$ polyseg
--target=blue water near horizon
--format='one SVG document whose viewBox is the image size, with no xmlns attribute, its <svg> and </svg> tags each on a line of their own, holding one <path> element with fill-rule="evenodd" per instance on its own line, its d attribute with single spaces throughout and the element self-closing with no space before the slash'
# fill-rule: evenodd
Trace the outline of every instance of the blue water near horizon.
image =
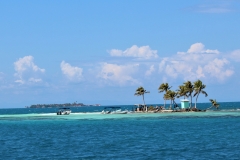
<svg viewBox="0 0 240 160">
<path fill-rule="evenodd" d="M 173 113 L 148 113 L 115 115 L 105 115 L 100 113 L 104 106 L 98 107 L 84 107 L 72 108 L 73 114 L 62 116 L 56 116 L 56 108 L 29 109 L 31 108 L 0 109 L 0 139 L 1 145 L 0 147 L 1 159 L 98 159 L 240 159 L 239 149 L 240 143 L 239 135 L 240 133 L 240 102 L 226 102 L 220 104 L 220 111 L 195 112 Z M 199 103 L 198 108 L 205 109 L 211 106 L 210 103 Z M 123 108 L 130 110 L 133 106 L 126 104 Z"/>
</svg>

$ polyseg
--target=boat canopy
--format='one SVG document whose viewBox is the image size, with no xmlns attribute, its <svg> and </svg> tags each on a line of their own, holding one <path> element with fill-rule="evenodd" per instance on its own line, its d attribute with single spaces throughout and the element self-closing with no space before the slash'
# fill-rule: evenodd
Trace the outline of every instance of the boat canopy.
<svg viewBox="0 0 240 160">
<path fill-rule="evenodd" d="M 143 105 L 145 104 L 135 104 L 134 106 L 140 107 L 140 108 L 145 106 Z"/>
</svg>

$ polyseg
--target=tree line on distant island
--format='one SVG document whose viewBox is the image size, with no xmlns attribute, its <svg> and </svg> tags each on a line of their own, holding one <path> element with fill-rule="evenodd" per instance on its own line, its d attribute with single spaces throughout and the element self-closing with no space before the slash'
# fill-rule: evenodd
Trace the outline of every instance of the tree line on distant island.
<svg viewBox="0 0 240 160">
<path fill-rule="evenodd" d="M 158 89 L 159 93 L 165 92 L 164 93 L 163 97 L 164 101 L 164 109 L 166 105 L 166 100 L 170 100 L 170 105 L 169 109 L 173 108 L 172 107 L 172 104 L 174 104 L 174 106 L 177 106 L 177 104 L 175 101 L 176 98 L 184 97 L 184 100 L 186 97 L 190 97 L 190 104 L 189 109 L 191 110 L 193 109 L 192 102 L 192 98 L 195 97 L 196 97 L 195 104 L 194 108 L 197 108 L 197 101 L 200 94 L 204 94 L 206 98 L 208 96 L 207 92 L 203 90 L 206 88 L 206 85 L 201 82 L 203 81 L 199 80 L 198 80 L 194 82 L 188 81 L 185 82 L 181 85 L 179 87 L 176 91 L 170 90 L 172 86 L 168 86 L 170 85 L 167 83 L 161 83 Z M 141 86 L 142 87 L 138 87 L 134 95 L 138 96 L 142 96 L 144 107 L 145 105 L 144 94 L 149 93 L 151 92 L 147 91 Z M 214 106 L 217 110 L 220 105 L 219 105 L 216 100 L 210 99 L 210 101 L 212 104 L 212 105 L 209 109 Z"/>
<path fill-rule="evenodd" d="M 57 108 L 61 107 L 59 108 L 64 107 L 75 107 L 90 106 L 100 106 L 100 104 L 90 105 L 86 105 L 82 103 L 78 103 L 75 102 L 73 103 L 56 104 L 40 104 L 32 105 L 29 107 L 27 106 L 26 108 Z"/>
</svg>

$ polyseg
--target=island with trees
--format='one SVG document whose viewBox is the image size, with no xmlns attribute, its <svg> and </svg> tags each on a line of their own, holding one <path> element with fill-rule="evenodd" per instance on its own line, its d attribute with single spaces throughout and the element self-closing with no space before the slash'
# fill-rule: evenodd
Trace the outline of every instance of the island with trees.
<svg viewBox="0 0 240 160">
<path fill-rule="evenodd" d="M 164 93 L 163 97 L 164 101 L 164 106 L 161 106 L 161 109 L 173 111 L 205 111 L 213 107 L 216 109 L 218 109 L 220 105 L 217 103 L 216 99 L 209 99 L 212 105 L 211 107 L 204 110 L 197 109 L 197 103 L 199 95 L 202 94 L 206 97 L 208 96 L 207 92 L 204 90 L 206 87 L 207 86 L 201 82 L 203 81 L 200 80 L 198 80 L 194 82 L 188 81 L 184 82 L 182 85 L 178 86 L 178 89 L 174 91 L 175 90 L 171 90 L 172 86 L 168 86 L 170 85 L 167 83 L 163 83 L 159 85 L 158 92 L 160 93 Z M 144 94 L 149 93 L 151 92 L 145 90 L 142 86 L 141 86 L 137 88 L 134 95 L 138 96 L 142 96 L 143 100 L 143 105 L 141 105 L 141 111 L 159 111 L 159 108 L 156 108 L 152 106 L 148 107 L 145 104 Z M 175 101 L 176 98 L 181 98 L 179 97 L 184 97 L 184 101 L 186 98 L 190 98 L 190 100 L 189 107 L 186 109 L 181 109 Z M 170 106 L 168 107 L 166 107 L 166 100 L 170 100 Z M 194 107 L 192 104 L 193 103 L 192 100 L 194 96 L 196 98 Z"/>
<path fill-rule="evenodd" d="M 100 104 L 93 104 L 89 105 L 81 103 L 73 102 L 75 103 L 71 103 L 57 104 L 35 104 L 30 106 L 26 106 L 26 108 L 55 108 L 70 107 L 76 107 L 91 106 L 100 106 Z"/>
</svg>

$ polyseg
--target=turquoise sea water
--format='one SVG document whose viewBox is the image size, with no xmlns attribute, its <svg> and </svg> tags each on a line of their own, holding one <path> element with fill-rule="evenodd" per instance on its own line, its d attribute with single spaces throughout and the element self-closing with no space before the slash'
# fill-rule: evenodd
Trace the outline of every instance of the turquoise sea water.
<svg viewBox="0 0 240 160">
<path fill-rule="evenodd" d="M 197 113 L 188 112 L 182 113 L 152 113 L 130 114 L 117 115 L 99 114 L 103 107 L 90 107 L 72 108 L 73 113 L 69 115 L 59 116 L 55 113 L 57 110 L 53 108 L 35 109 L 23 108 L 19 109 L 0 109 L 0 147 L 1 159 L 98 159 L 240 159 L 240 153 L 239 149 L 240 143 L 240 102 L 233 102 L 229 103 L 221 103 L 221 111 L 212 111 Z M 206 109 L 211 105 L 207 103 L 198 105 L 198 108 Z M 124 108 L 131 110 L 133 106 L 121 106 Z"/>
</svg>

